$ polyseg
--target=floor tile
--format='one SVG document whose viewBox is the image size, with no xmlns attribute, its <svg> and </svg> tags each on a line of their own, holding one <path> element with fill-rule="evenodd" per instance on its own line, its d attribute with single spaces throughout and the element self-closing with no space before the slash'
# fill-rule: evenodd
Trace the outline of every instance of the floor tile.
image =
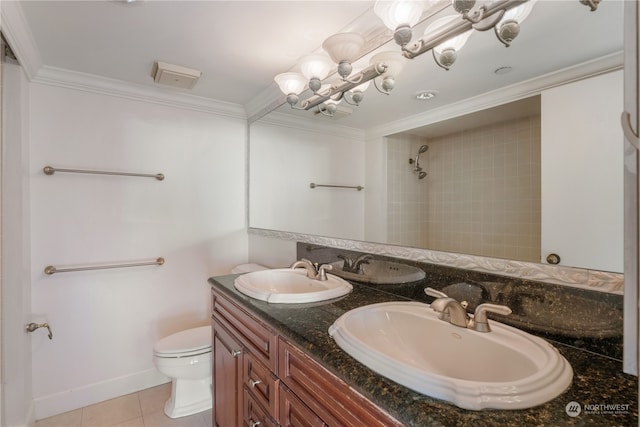
<svg viewBox="0 0 640 427">
<path fill-rule="evenodd" d="M 126 421 L 122 423 L 117 424 L 111 427 L 145 427 L 144 422 L 142 417 L 141 417 Z"/>
<path fill-rule="evenodd" d="M 190 416 L 172 419 L 164 415 L 164 405 L 171 393 L 171 383 L 167 383 L 132 394 L 120 397 L 83 408 L 47 418 L 36 422 L 36 427 L 212 427 L 212 411 L 208 410 Z"/>
<path fill-rule="evenodd" d="M 82 417 L 82 409 L 78 409 L 76 410 L 64 413 L 54 416 L 43 419 L 36 422 L 36 427 L 81 427 Z"/>
<path fill-rule="evenodd" d="M 204 427 L 213 427 L 212 412 L 212 411 L 210 408 L 209 410 L 202 412 L 201 415 L 203 417 L 204 421 Z"/>
<path fill-rule="evenodd" d="M 163 411 L 158 411 L 153 413 L 144 415 L 144 419 L 145 427 L 205 427 L 204 419 L 200 413 L 189 416 L 172 419 L 166 416 Z"/>
<path fill-rule="evenodd" d="M 82 415 L 82 427 L 111 427 L 130 420 L 138 418 L 142 416 L 140 405 L 137 393 L 134 393 L 96 404 L 83 408 Z"/>
<path fill-rule="evenodd" d="M 143 390 L 138 393 L 142 415 L 143 415 L 163 410 L 165 404 L 171 395 L 171 382 L 144 390 Z"/>
</svg>

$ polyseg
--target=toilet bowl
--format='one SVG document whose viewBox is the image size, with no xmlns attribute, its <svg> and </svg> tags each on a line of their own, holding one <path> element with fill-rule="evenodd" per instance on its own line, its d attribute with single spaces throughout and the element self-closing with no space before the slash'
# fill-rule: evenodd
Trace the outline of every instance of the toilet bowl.
<svg viewBox="0 0 640 427">
<path fill-rule="evenodd" d="M 212 367 L 211 326 L 204 326 L 182 331 L 161 339 L 154 345 L 154 363 L 159 371 L 172 379 L 172 386 L 171 395 L 164 408 L 165 414 L 171 418 L 178 418 L 211 409 L 212 405 Z"/>
</svg>

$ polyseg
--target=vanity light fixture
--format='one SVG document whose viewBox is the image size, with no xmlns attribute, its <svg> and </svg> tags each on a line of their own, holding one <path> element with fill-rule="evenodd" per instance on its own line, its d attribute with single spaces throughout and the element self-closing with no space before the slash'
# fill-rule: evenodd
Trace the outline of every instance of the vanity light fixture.
<svg viewBox="0 0 640 427">
<path fill-rule="evenodd" d="M 351 105 L 359 105 L 364 97 L 363 93 L 371 79 L 378 91 L 387 95 L 394 88 L 398 74 L 402 71 L 407 59 L 412 59 L 431 50 L 436 64 L 447 70 L 453 65 L 460 50 L 474 31 L 485 31 L 493 29 L 498 39 L 508 48 L 519 33 L 521 25 L 531 11 L 537 0 L 450 0 L 451 8 L 458 13 L 433 21 L 419 40 L 411 43 L 413 28 L 417 23 L 434 16 L 436 12 L 423 16 L 428 7 L 439 11 L 443 9 L 442 0 L 377 0 L 374 6 L 374 12 L 394 34 L 394 39 L 401 48 L 399 52 L 382 52 L 373 56 L 368 67 L 354 73 L 352 63 L 363 55 L 362 51 L 367 41 L 361 35 L 352 32 L 338 33 L 326 39 L 323 44 L 324 53 L 315 53 L 302 58 L 298 64 L 300 72 L 288 72 L 277 75 L 275 80 L 291 108 L 309 110 L 316 107 L 321 114 L 332 115 L 336 110 L 336 104 L 343 99 Z M 327 88 L 322 88 L 322 81 L 335 69 L 341 79 Z M 595 11 L 601 0 L 578 0 Z M 314 94 L 300 103 L 298 97 L 307 86 Z"/>
<path fill-rule="evenodd" d="M 450 38 L 436 46 L 432 49 L 433 57 L 437 65 L 447 70 L 448 70 L 457 58 L 458 53 L 466 43 L 473 32 L 470 28 L 468 31 Z M 429 25 L 424 34 L 425 38 L 429 38 L 432 34 L 436 34 L 442 27 L 460 19 L 459 15 L 447 15 L 447 16 L 440 18 Z"/>
<path fill-rule="evenodd" d="M 310 88 L 315 94 L 299 103 L 299 95 L 304 89 L 307 84 L 307 80 L 302 74 L 295 72 L 282 73 L 275 76 L 275 80 L 281 90 L 286 96 L 287 103 L 293 108 L 307 110 L 317 107 L 329 100 L 339 101 L 343 98 L 353 105 L 358 105 L 363 96 L 364 84 L 385 73 L 384 80 L 386 81 L 387 93 L 393 86 L 395 75 L 385 74 L 390 65 L 383 62 L 375 62 L 361 71 L 356 73 L 352 73 L 348 78 L 342 79 L 325 89 L 321 85 L 315 88 L 316 82 L 309 81 Z M 401 68 L 395 67 L 397 73 Z"/>
</svg>

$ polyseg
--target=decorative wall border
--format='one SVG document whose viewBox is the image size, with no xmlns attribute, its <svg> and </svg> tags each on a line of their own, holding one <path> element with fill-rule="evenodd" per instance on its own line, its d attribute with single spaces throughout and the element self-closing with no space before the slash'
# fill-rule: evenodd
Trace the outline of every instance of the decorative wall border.
<svg viewBox="0 0 640 427">
<path fill-rule="evenodd" d="M 430 263 L 439 265 L 507 276 L 527 280 L 531 280 L 597 291 L 622 295 L 624 286 L 624 274 L 617 273 L 543 264 L 437 251 L 375 243 L 342 239 L 299 233 L 253 228 L 248 228 L 248 234 L 282 240 L 296 241 L 399 258 L 413 261 Z"/>
</svg>

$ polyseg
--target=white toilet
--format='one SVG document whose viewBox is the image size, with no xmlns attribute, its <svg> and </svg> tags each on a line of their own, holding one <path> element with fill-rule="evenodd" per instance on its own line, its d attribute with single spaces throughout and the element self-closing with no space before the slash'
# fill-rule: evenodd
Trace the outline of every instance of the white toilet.
<svg viewBox="0 0 640 427">
<path fill-rule="evenodd" d="M 210 325 L 181 331 L 161 339 L 154 345 L 154 363 L 159 371 L 172 379 L 172 389 L 171 396 L 164 406 L 164 413 L 171 418 L 176 418 L 190 415 L 210 409 L 212 405 L 212 330 Z"/>
</svg>

